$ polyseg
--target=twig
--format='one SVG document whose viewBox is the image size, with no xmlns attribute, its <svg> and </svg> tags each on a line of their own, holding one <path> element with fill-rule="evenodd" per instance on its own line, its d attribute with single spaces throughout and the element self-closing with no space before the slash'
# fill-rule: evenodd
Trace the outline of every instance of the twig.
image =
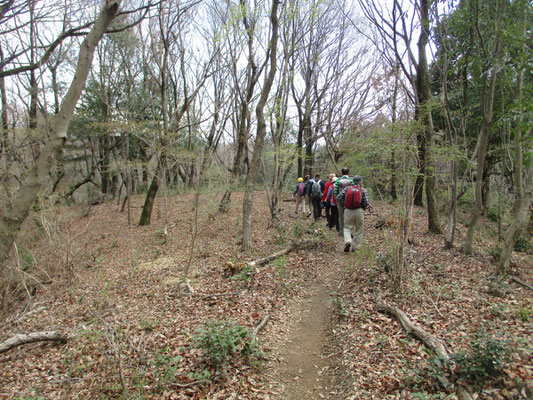
<svg viewBox="0 0 533 400">
<path fill-rule="evenodd" d="M 205 380 L 199 380 L 195 381 L 185 384 L 175 383 L 171 383 L 172 386 L 180 387 L 181 388 L 185 388 L 194 386 L 198 384 L 204 383 L 208 383 L 210 381 L 203 379 Z"/>
<path fill-rule="evenodd" d="M 271 315 L 267 314 L 256 327 L 255 327 L 253 332 L 252 335 L 253 340 L 255 341 L 260 330 L 265 326 L 268 321 Z"/>
<path fill-rule="evenodd" d="M 196 292 L 192 286 L 189 280 L 187 278 L 185 281 L 186 285 L 189 290 L 190 294 L 192 295 L 196 294 Z"/>
<path fill-rule="evenodd" d="M 46 310 L 46 307 L 44 306 L 40 306 L 24 314 L 17 319 L 16 322 L 19 323 L 26 318 L 32 315 L 40 312 Z"/>
<path fill-rule="evenodd" d="M 220 297 L 231 296 L 238 295 L 241 293 L 237 292 L 231 292 L 227 293 L 211 293 L 213 294 L 195 293 L 189 295 L 192 296 L 196 297 L 200 300 L 204 300 L 209 298 Z"/>
</svg>

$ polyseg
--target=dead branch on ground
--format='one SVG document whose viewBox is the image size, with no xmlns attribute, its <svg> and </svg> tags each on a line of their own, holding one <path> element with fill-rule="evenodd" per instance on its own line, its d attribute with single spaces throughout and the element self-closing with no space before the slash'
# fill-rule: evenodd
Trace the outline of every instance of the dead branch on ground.
<svg viewBox="0 0 533 400">
<path fill-rule="evenodd" d="M 423 343 L 427 347 L 433 351 L 442 358 L 447 361 L 450 359 L 448 352 L 444 344 L 434 336 L 413 323 L 403 311 L 393 306 L 383 303 L 380 293 L 376 298 L 376 310 L 379 312 L 386 313 L 396 317 L 400 322 L 406 333 L 412 335 Z M 457 388 L 457 394 L 460 400 L 472 400 L 473 398 L 467 389 L 458 383 Z"/>
<path fill-rule="evenodd" d="M 255 341 L 260 330 L 265 326 L 268 321 L 270 317 L 270 316 L 268 313 L 254 329 L 252 335 L 253 340 Z"/>
<path fill-rule="evenodd" d="M 291 244 L 283 249 L 268 256 L 249 262 L 246 265 L 250 267 L 256 267 L 264 265 L 290 252 L 296 247 L 295 244 Z"/>
<path fill-rule="evenodd" d="M 511 280 L 533 291 L 533 286 L 515 277 L 512 277 Z"/>
<path fill-rule="evenodd" d="M 0 354 L 8 351 L 23 344 L 32 343 L 43 341 L 56 341 L 61 343 L 65 343 L 68 340 L 69 336 L 56 331 L 43 331 L 39 332 L 35 332 L 27 334 L 19 334 L 15 335 L 9 339 L 0 344 Z"/>
</svg>

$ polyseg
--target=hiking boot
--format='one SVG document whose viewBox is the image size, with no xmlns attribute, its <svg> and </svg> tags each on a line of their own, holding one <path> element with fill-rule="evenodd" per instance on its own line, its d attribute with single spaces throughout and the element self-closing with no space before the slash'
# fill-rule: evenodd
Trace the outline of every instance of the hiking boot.
<svg viewBox="0 0 533 400">
<path fill-rule="evenodd" d="M 349 243 L 349 242 L 345 244 L 344 251 L 346 253 L 350 251 L 351 243 Z"/>
<path fill-rule="evenodd" d="M 312 214 L 312 212 L 310 212 L 307 214 L 307 218 L 309 218 Z"/>
</svg>

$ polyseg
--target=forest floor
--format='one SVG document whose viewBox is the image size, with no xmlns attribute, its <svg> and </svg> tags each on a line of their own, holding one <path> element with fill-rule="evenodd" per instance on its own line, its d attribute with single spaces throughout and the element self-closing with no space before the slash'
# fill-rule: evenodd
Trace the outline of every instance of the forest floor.
<svg viewBox="0 0 533 400">
<path fill-rule="evenodd" d="M 0 343 L 16 334 L 53 330 L 70 335 L 66 343 L 41 342 L 19 346 L 0 355 L 0 399 L 365 399 L 452 398 L 457 379 L 476 392 L 476 399 L 525 399 L 533 395 L 533 363 L 532 350 L 533 292 L 512 279 L 532 283 L 533 256 L 515 252 L 510 275 L 501 280 L 494 279 L 494 258 L 498 244 L 496 223 L 484 219 L 476 236 L 476 255 L 467 257 L 457 249 L 443 250 L 443 237 L 426 233 L 425 211 L 416 208 L 400 291 L 392 286 L 387 271 L 394 264 L 390 256 L 397 241 L 397 206 L 382 202 L 373 203 L 376 214 L 366 216 L 365 244 L 358 253 L 343 254 L 341 237 L 325 228 L 325 219 L 313 224 L 311 219 L 293 217 L 293 203 L 283 201 L 280 223 L 272 226 L 263 193 L 255 194 L 254 250 L 244 254 L 239 247 L 242 194 L 234 194 L 228 214 L 216 213 L 220 195 L 203 194 L 199 210 L 197 239 L 191 247 L 193 194 L 158 197 L 150 227 L 128 226 L 126 213 L 120 213 L 114 202 L 95 206 L 43 208 L 31 215 L 17 244 L 18 258 L 2 271 L 2 307 L 5 317 L 0 323 Z M 384 302 L 403 310 L 415 323 L 442 341 L 458 360 L 452 371 L 440 369 L 440 364 L 419 341 L 407 335 L 394 317 L 376 311 L 375 298 L 379 292 Z M 239 325 L 252 331 L 269 318 L 257 335 L 257 346 L 261 353 L 236 345 L 246 356 L 219 357 L 221 346 L 240 336 Z M 230 278 L 224 271 L 228 261 L 235 265 L 264 257 L 304 238 L 307 244 L 261 267 L 243 269 Z M 456 244 L 462 243 L 468 214 L 459 214 Z M 138 221 L 143 197 L 133 200 L 132 221 Z M 209 332 L 207 325 L 233 328 L 221 336 Z M 483 381 L 481 372 L 495 373 Z M 378 219 L 389 222 L 377 229 Z"/>
</svg>

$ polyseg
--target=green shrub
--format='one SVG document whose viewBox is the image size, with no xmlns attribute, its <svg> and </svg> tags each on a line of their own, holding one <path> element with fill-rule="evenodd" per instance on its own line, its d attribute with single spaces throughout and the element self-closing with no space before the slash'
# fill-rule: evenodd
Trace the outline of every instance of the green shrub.
<svg viewBox="0 0 533 400">
<path fill-rule="evenodd" d="M 451 360 L 455 367 L 454 370 L 458 380 L 465 380 L 477 390 L 481 389 L 487 382 L 499 376 L 502 372 L 503 363 L 508 360 L 508 351 L 504 342 L 489 336 L 485 330 L 480 330 L 473 341 L 469 352 L 459 352 L 452 355 Z"/>
<path fill-rule="evenodd" d="M 487 210 L 487 215 L 486 215 L 489 220 L 496 223 L 498 222 L 500 218 L 498 210 L 493 208 L 491 208 Z"/>
<path fill-rule="evenodd" d="M 518 316 L 522 322 L 527 322 L 529 321 L 531 316 L 531 312 L 529 308 L 526 306 L 521 306 L 517 311 Z"/>
<path fill-rule="evenodd" d="M 22 269 L 25 271 L 32 267 L 32 266 L 36 264 L 36 261 L 34 257 L 31 252 L 27 249 L 23 247 L 19 249 L 19 256 L 21 263 Z"/>
<path fill-rule="evenodd" d="M 173 356 L 170 352 L 170 348 L 168 347 L 162 350 L 157 354 L 155 359 L 151 363 L 155 368 L 155 373 L 158 382 L 161 387 L 162 388 L 169 384 L 176 383 L 177 379 L 179 364 L 183 357 L 179 356 Z"/>
<path fill-rule="evenodd" d="M 489 249 L 489 253 L 492 257 L 495 262 L 499 261 L 501 257 L 503 251 L 500 245 L 495 245 L 497 246 L 494 246 Z"/>
<path fill-rule="evenodd" d="M 419 362 L 416 368 L 410 370 L 405 382 L 410 388 L 423 391 L 422 396 L 427 392 L 436 393 L 440 396 L 443 393 L 437 393 L 443 391 L 447 393 L 453 392 L 457 382 L 466 382 L 477 391 L 483 388 L 486 383 L 499 377 L 502 373 L 503 365 L 508 359 L 508 350 L 505 343 L 489 336 L 485 330 L 480 330 L 472 342 L 470 350 L 466 352 L 462 351 L 452 354 L 448 360 L 438 356 L 434 356 Z M 444 398 L 446 397 L 428 397 L 432 398 Z"/>
<path fill-rule="evenodd" d="M 334 304 L 338 314 L 340 318 L 343 318 L 349 315 L 344 305 L 342 298 L 338 297 L 334 297 L 336 298 L 333 298 L 333 304 Z"/>
<path fill-rule="evenodd" d="M 523 236 L 519 236 L 514 246 L 514 251 L 530 253 L 533 249 L 531 249 L 531 246 L 529 242 L 526 237 Z"/>
<path fill-rule="evenodd" d="M 256 345 L 248 329 L 229 319 L 225 321 L 221 321 L 214 319 L 196 331 L 193 337 L 193 344 L 204 351 L 204 361 L 211 366 L 217 368 L 224 366 L 229 360 L 235 357 L 244 356 L 249 360 L 259 358 L 261 354 Z"/>
</svg>

